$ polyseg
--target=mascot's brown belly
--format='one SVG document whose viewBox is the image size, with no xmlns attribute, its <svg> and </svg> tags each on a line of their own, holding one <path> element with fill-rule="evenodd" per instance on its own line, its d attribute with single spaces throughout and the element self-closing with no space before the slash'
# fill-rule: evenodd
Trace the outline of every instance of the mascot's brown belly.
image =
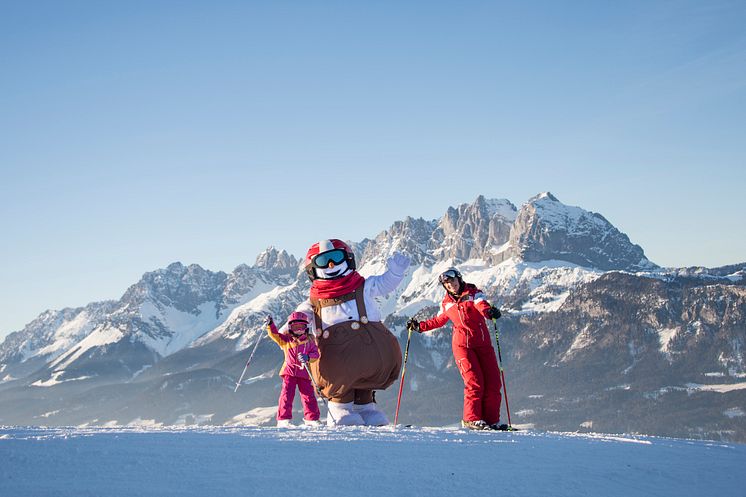
<svg viewBox="0 0 746 497">
<path fill-rule="evenodd" d="M 398 377 L 402 363 L 401 350 L 398 341 L 390 331 L 380 322 L 366 322 L 351 321 L 333 325 L 323 331 L 318 340 L 320 359 L 311 363 L 312 372 L 323 395 L 332 401 L 343 403 L 354 401 L 358 403 L 365 403 L 373 400 L 372 391 L 389 387 Z"/>
</svg>

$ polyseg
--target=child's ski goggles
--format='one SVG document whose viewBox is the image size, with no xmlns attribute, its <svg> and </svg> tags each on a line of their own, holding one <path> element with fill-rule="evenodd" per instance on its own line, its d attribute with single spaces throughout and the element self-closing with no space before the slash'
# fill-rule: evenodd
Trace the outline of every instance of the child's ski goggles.
<svg viewBox="0 0 746 497">
<path fill-rule="evenodd" d="M 307 331 L 308 327 L 308 324 L 304 322 L 300 321 L 295 321 L 288 324 L 288 328 L 293 332 L 303 332 Z"/>
<path fill-rule="evenodd" d="M 318 268 L 323 269 L 328 267 L 332 262 L 336 265 L 340 264 L 346 260 L 347 255 L 345 251 L 341 249 L 334 249 L 320 254 L 314 257 L 311 262 L 312 266 Z"/>
</svg>

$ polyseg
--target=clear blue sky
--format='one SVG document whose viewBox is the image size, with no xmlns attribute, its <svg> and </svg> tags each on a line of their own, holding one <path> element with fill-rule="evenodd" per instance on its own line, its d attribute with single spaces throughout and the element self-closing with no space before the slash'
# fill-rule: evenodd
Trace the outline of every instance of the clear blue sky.
<svg viewBox="0 0 746 497">
<path fill-rule="evenodd" d="M 43 311 L 117 298 L 144 273 L 177 261 L 229 272 L 271 244 L 302 256 L 310 243 L 330 235 L 353 240 L 372 237 L 406 215 L 435 219 L 451 206 L 472 201 L 480 194 L 521 204 L 536 193 L 549 190 L 565 203 L 601 213 L 644 248 L 649 258 L 662 266 L 719 265 L 746 261 L 746 208 L 746 4 L 742 1 L 519 2 L 299 2 L 3 1 L 0 7 L 0 337 L 21 327 Z"/>
</svg>

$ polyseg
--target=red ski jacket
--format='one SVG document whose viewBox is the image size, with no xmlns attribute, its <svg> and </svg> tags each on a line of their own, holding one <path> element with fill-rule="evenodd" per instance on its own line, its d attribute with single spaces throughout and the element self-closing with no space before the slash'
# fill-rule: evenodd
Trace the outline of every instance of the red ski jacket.
<svg viewBox="0 0 746 497">
<path fill-rule="evenodd" d="M 466 283 L 463 292 L 456 298 L 447 292 L 443 299 L 438 315 L 433 318 L 420 322 L 419 326 L 421 332 L 443 327 L 449 319 L 453 324 L 453 329 L 452 345 L 464 347 L 478 347 L 487 345 L 491 346 L 491 342 L 489 330 L 485 321 L 490 304 L 486 301 L 486 297 L 475 285 Z"/>
</svg>

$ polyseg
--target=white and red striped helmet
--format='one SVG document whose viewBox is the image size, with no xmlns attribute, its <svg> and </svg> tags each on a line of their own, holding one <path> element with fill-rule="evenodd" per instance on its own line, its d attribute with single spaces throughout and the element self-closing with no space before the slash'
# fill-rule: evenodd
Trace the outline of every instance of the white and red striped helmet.
<svg viewBox="0 0 746 497">
<path fill-rule="evenodd" d="M 344 241 L 337 239 L 323 240 L 312 245 L 307 252 L 304 263 L 305 270 L 310 279 L 313 280 L 317 278 L 314 268 L 327 268 L 330 261 L 338 264 L 343 260 L 347 261 L 349 269 L 355 270 L 356 267 L 354 255 L 350 247 Z M 322 257 L 323 260 L 319 261 L 318 256 L 324 254 L 328 257 Z M 344 257 L 341 260 L 333 258 L 339 253 L 338 257 Z"/>
</svg>

